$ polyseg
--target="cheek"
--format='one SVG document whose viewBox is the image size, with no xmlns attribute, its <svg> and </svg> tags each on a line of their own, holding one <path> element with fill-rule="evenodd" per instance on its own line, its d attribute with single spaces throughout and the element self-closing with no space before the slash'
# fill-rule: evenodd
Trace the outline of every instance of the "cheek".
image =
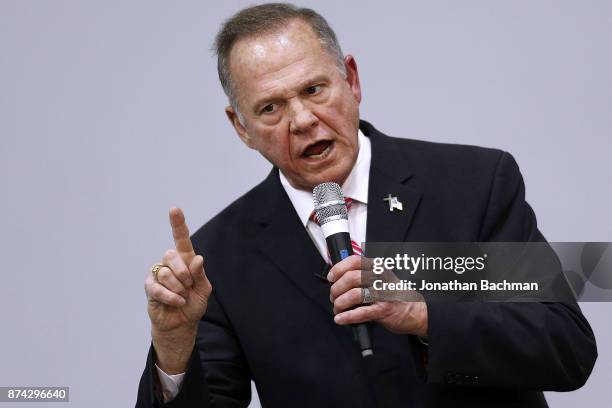
<svg viewBox="0 0 612 408">
<path fill-rule="evenodd" d="M 354 119 L 358 115 L 358 111 L 359 103 L 355 98 L 353 94 L 347 89 L 345 97 L 343 100 L 344 102 L 342 107 L 345 113 L 350 119 Z"/>
<path fill-rule="evenodd" d="M 278 165 L 282 163 L 290 162 L 291 154 L 289 137 L 287 133 L 282 131 L 276 126 L 259 126 L 257 133 L 256 149 L 270 161 Z"/>
<path fill-rule="evenodd" d="M 355 117 L 358 116 L 357 111 L 358 106 L 357 102 L 352 94 L 348 89 L 337 89 L 334 93 L 333 97 L 329 99 L 328 105 L 327 103 L 324 109 L 328 112 L 328 116 L 330 120 L 335 122 L 343 128 L 352 127 Z"/>
</svg>

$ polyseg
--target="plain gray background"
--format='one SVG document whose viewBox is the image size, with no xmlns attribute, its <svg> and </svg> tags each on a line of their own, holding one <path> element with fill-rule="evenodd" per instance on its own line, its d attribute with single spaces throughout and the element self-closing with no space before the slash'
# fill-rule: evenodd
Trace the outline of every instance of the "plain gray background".
<svg viewBox="0 0 612 408">
<path fill-rule="evenodd" d="M 143 282 L 149 268 L 171 243 L 166 210 L 181 205 L 193 230 L 264 177 L 271 166 L 240 143 L 223 114 L 225 103 L 209 49 L 220 22 L 249 2 L 143 1 L 52 1 L 0 0 L 0 159 L 1 189 L 0 370 L 0 385 L 70 385 L 72 403 L 53 406 L 104 407 L 133 406 L 150 339 Z M 316 1 L 301 4 L 315 8 L 325 16 L 337 32 L 345 52 L 356 56 L 363 88 L 362 115 L 385 133 L 405 137 L 497 147 L 513 152 L 525 178 L 528 199 L 547 238 L 554 241 L 612 241 L 611 147 L 612 127 L 612 3 L 608 1 L 451 1 L 395 2 L 379 0 L 371 3 Z M 600 355 L 588 385 L 573 393 L 547 393 L 552 407 L 609 406 L 612 353 L 611 304 L 581 304 L 596 333 Z"/>
</svg>

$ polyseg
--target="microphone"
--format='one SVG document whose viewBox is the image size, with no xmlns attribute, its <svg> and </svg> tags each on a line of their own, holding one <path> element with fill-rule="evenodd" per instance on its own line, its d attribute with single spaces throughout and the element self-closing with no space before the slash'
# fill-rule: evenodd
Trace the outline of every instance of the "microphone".
<svg viewBox="0 0 612 408">
<path fill-rule="evenodd" d="M 313 197 L 315 212 L 318 222 L 323 231 L 333 266 L 353 253 L 349 231 L 348 216 L 348 212 L 344 197 L 340 187 L 337 183 L 329 182 L 317 185 L 313 190 Z M 362 357 L 373 356 L 373 348 L 369 333 L 368 325 L 364 323 L 353 325 L 353 332 L 356 339 L 358 341 Z"/>
</svg>

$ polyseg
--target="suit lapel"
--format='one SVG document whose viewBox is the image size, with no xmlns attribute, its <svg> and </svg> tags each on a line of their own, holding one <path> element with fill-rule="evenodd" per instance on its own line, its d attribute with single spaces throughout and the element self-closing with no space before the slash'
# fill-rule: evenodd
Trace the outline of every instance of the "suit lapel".
<svg viewBox="0 0 612 408">
<path fill-rule="evenodd" d="M 414 217 L 422 195 L 422 190 L 413 179 L 406 163 L 393 139 L 386 136 L 379 132 L 369 123 L 362 121 L 361 128 L 364 134 L 370 138 L 372 146 L 372 158 L 370 167 L 366 237 L 366 242 L 399 242 L 404 241 L 409 227 Z M 389 202 L 382 199 L 390 195 L 397 198 L 403 204 L 403 210 L 390 211 Z"/>
<path fill-rule="evenodd" d="M 299 218 L 280 182 L 277 169 L 275 167 L 264 183 L 263 202 L 267 205 L 255 214 L 260 230 L 255 244 L 258 248 L 296 287 L 317 304 L 327 313 L 332 314 L 332 305 L 329 299 L 329 291 L 330 285 L 324 277 L 327 266 Z"/>
</svg>

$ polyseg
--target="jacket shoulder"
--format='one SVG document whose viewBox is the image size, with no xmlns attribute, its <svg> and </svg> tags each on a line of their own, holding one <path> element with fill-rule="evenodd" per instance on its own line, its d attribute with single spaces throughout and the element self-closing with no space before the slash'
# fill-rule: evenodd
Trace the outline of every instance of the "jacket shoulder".
<svg viewBox="0 0 612 408">
<path fill-rule="evenodd" d="M 389 137 L 401 152 L 409 158 L 409 163 L 422 166 L 426 165 L 457 170 L 461 168 L 475 168 L 486 169 L 495 168 L 504 155 L 510 154 L 500 149 L 472 145 L 444 143 L 420 140 Z"/>
<path fill-rule="evenodd" d="M 499 149 L 470 145 L 434 142 L 430 141 L 396 137 L 382 133 L 367 121 L 361 120 L 360 127 L 365 134 L 371 137 L 373 145 L 377 145 L 381 148 L 379 159 L 386 160 L 386 155 L 402 161 L 416 173 L 429 170 L 447 173 L 451 171 L 455 174 L 459 175 L 466 171 L 470 172 L 475 170 L 484 171 L 493 171 L 499 163 L 503 156 L 507 156 L 511 158 L 510 154 Z"/>
</svg>

